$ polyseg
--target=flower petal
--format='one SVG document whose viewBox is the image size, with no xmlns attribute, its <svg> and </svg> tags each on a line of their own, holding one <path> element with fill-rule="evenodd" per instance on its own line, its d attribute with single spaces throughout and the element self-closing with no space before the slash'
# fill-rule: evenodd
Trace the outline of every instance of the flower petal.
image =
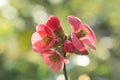
<svg viewBox="0 0 120 80">
<path fill-rule="evenodd" d="M 65 63 L 69 63 L 69 60 L 68 60 L 62 56 L 60 52 L 57 50 L 56 49 L 56 53 L 60 56 L 62 61 Z"/>
<path fill-rule="evenodd" d="M 86 38 L 86 39 L 81 40 L 90 47 L 95 50 L 96 50 L 96 46 L 94 44 L 94 42 L 93 42 L 89 39 Z"/>
<path fill-rule="evenodd" d="M 33 34 L 31 40 L 32 44 L 34 44 L 40 40 L 41 40 L 41 39 L 40 35 L 36 32 L 34 33 Z"/>
<path fill-rule="evenodd" d="M 40 24 L 36 26 L 36 30 L 37 32 L 42 31 L 44 31 L 44 28 L 47 26 L 43 24 Z"/>
<path fill-rule="evenodd" d="M 59 70 L 63 69 L 64 62 L 65 63 L 69 63 L 69 60 L 65 59 L 58 50 L 54 51 L 61 57 L 60 61 L 54 62 L 51 66 L 54 72 L 58 72 Z"/>
<path fill-rule="evenodd" d="M 96 38 L 95 34 L 91 28 L 86 24 L 83 24 L 82 27 L 82 29 L 88 28 L 87 29 L 89 32 L 90 33 L 85 36 L 90 39 L 94 42 L 96 42 Z"/>
<path fill-rule="evenodd" d="M 46 63 L 47 65 L 52 66 L 52 64 L 49 57 L 53 54 L 53 52 L 49 50 L 46 51 L 45 50 L 42 54 L 41 52 L 41 55 L 43 59 Z"/>
<path fill-rule="evenodd" d="M 76 32 L 80 30 L 81 30 L 81 26 L 82 24 L 80 19 L 74 16 L 68 16 L 68 19 L 72 29 L 73 29 L 74 32 Z"/>
<path fill-rule="evenodd" d="M 43 59 L 46 63 L 47 65 L 51 67 L 54 72 L 57 72 L 63 68 L 64 63 L 68 63 L 69 61 L 63 57 L 59 51 L 58 50 L 52 51 L 54 50 L 46 50 L 48 51 L 43 51 L 45 52 L 41 53 L 41 55 Z M 50 56 L 54 55 L 52 54 L 57 54 L 61 57 L 60 58 L 58 61 L 54 62 L 53 63 L 50 59 Z"/>
<path fill-rule="evenodd" d="M 65 64 L 61 61 L 53 63 L 51 67 L 55 73 L 56 73 L 62 69 L 63 68 L 63 64 Z"/>
<path fill-rule="evenodd" d="M 64 49 L 66 52 L 73 53 L 73 52 L 75 49 L 75 48 L 72 43 L 71 41 L 67 40 L 64 42 Z"/>
<path fill-rule="evenodd" d="M 47 25 L 41 24 L 36 27 L 36 31 L 40 34 L 40 36 L 44 37 L 49 35 L 49 36 L 53 35 L 51 33 L 52 31 Z"/>
<path fill-rule="evenodd" d="M 68 64 L 69 62 L 69 60 L 64 58 L 62 59 L 64 63 Z"/>
<path fill-rule="evenodd" d="M 33 47 L 33 50 L 37 52 L 42 52 L 46 50 L 50 50 L 48 49 L 51 48 L 55 43 L 56 39 L 55 35 L 51 29 L 47 26 L 43 24 L 41 24 L 36 27 L 37 32 L 36 32 L 32 35 L 32 39 L 31 39 Z M 51 37 L 51 39 L 49 43 L 50 44 L 45 44 L 47 43 L 43 42 L 43 39 L 46 37 Z"/>
<path fill-rule="evenodd" d="M 85 49 L 79 53 L 81 54 L 79 55 L 88 55 L 89 53 L 87 49 Z"/>
<path fill-rule="evenodd" d="M 37 42 L 33 45 L 34 47 L 32 48 L 36 47 L 36 49 L 40 50 L 37 52 L 41 52 L 48 49 L 47 45 L 43 42 L 41 40 Z"/>
<path fill-rule="evenodd" d="M 83 42 L 76 37 L 75 33 L 73 33 L 72 32 L 71 37 L 74 47 L 80 51 L 84 51 L 85 50 L 85 46 L 84 46 Z"/>
<path fill-rule="evenodd" d="M 40 49 L 34 46 L 32 46 L 33 51 L 38 52 L 40 51 Z"/>
<path fill-rule="evenodd" d="M 52 29 L 52 31 L 58 30 L 60 27 L 60 22 L 58 18 L 59 17 L 53 16 L 51 16 L 48 20 L 46 24 L 48 26 L 50 26 L 48 27 Z"/>
</svg>

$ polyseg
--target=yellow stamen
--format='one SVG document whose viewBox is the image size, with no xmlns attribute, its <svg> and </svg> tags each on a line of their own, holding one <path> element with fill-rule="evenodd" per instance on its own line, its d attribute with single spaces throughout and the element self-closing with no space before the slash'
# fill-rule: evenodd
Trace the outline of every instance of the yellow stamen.
<svg viewBox="0 0 120 80">
<path fill-rule="evenodd" d="M 53 37 L 47 36 L 43 38 L 42 41 L 47 44 L 49 44 L 51 42 L 52 38 Z"/>
<path fill-rule="evenodd" d="M 54 53 L 50 56 L 50 60 L 53 62 L 56 62 L 60 60 L 60 56 L 56 53 Z"/>
<path fill-rule="evenodd" d="M 87 29 L 83 29 L 75 35 L 79 38 L 85 37 L 88 33 L 89 35 L 89 31 Z"/>
</svg>

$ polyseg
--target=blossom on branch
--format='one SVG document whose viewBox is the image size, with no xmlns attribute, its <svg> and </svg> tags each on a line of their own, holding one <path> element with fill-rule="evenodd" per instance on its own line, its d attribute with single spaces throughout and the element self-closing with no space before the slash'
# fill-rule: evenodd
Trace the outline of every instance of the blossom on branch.
<svg viewBox="0 0 120 80">
<path fill-rule="evenodd" d="M 96 50 L 96 46 L 93 44 L 96 42 L 96 38 L 94 33 L 90 27 L 86 24 L 83 24 L 80 19 L 74 16 L 68 16 L 68 19 L 70 24 L 73 31 L 71 34 L 71 39 L 73 44 L 76 49 L 83 53 L 88 54 L 88 52 L 85 46 L 85 44 L 92 48 L 92 49 Z"/>
<path fill-rule="evenodd" d="M 46 51 L 42 53 L 41 54 L 41 55 L 43 59 L 46 63 L 46 64 L 52 68 L 54 72 L 58 72 L 58 71 L 63 69 L 64 62 L 65 63 L 69 63 L 69 61 L 63 57 L 59 51 L 57 50 L 50 50 Z"/>
<path fill-rule="evenodd" d="M 68 40 L 67 39 L 64 43 L 64 50 L 69 53 L 73 53 L 75 49 L 75 47 L 74 47 L 72 42 Z"/>
<path fill-rule="evenodd" d="M 59 21 L 58 17 L 54 16 L 50 16 L 46 23 L 46 26 L 47 24 L 52 31 L 56 31 L 59 30 L 60 26 L 61 28 L 60 23 L 60 19 Z"/>
<path fill-rule="evenodd" d="M 46 25 L 42 24 L 41 24 L 36 27 L 36 31 L 37 32 L 33 33 L 32 38 L 31 42 L 32 40 L 33 50 L 37 52 L 42 52 L 47 50 L 53 46 L 54 46 L 56 39 L 55 35 L 51 29 Z"/>
<path fill-rule="evenodd" d="M 96 37 L 94 33 L 90 27 L 86 24 L 82 23 L 80 19 L 74 16 L 68 16 L 68 20 L 72 29 L 73 30 L 69 36 L 67 36 L 64 32 L 64 31 L 61 26 L 61 24 L 59 18 L 55 16 L 51 16 L 47 21 L 46 24 L 40 24 L 37 26 L 36 27 L 36 31 L 37 32 L 33 33 L 31 40 L 33 49 L 35 52 L 39 52 L 41 56 L 48 66 L 51 67 L 54 72 L 57 72 L 61 70 L 65 64 L 69 62 L 66 58 L 66 53 L 74 53 L 80 55 L 88 55 L 88 50 L 86 49 L 86 45 L 87 45 L 91 48 L 95 50 L 96 50 L 96 47 L 94 43 L 96 42 Z"/>
</svg>

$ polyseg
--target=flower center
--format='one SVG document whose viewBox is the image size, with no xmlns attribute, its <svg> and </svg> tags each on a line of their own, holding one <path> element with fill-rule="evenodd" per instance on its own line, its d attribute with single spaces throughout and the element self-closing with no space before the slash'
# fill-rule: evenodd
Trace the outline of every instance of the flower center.
<svg viewBox="0 0 120 80">
<path fill-rule="evenodd" d="M 50 56 L 50 60 L 53 62 L 56 62 L 60 60 L 60 56 L 56 53 L 54 53 Z"/>
<path fill-rule="evenodd" d="M 51 42 L 52 38 L 51 36 L 47 36 L 43 38 L 42 41 L 47 44 L 49 44 Z"/>
<path fill-rule="evenodd" d="M 83 29 L 75 35 L 79 38 L 80 38 L 84 37 L 90 32 L 86 29 Z"/>
</svg>

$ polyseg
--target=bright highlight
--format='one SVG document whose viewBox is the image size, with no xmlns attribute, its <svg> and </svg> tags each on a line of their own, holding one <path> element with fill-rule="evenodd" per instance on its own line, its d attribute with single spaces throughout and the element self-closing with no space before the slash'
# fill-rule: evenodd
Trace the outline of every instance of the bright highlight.
<svg viewBox="0 0 120 80">
<path fill-rule="evenodd" d="M 65 79 L 64 75 L 59 75 L 56 80 L 65 80 Z"/>
<path fill-rule="evenodd" d="M 90 61 L 89 57 L 84 55 L 85 56 L 77 56 L 75 62 L 76 60 L 76 64 L 80 66 L 88 66 L 90 62 Z"/>
</svg>

